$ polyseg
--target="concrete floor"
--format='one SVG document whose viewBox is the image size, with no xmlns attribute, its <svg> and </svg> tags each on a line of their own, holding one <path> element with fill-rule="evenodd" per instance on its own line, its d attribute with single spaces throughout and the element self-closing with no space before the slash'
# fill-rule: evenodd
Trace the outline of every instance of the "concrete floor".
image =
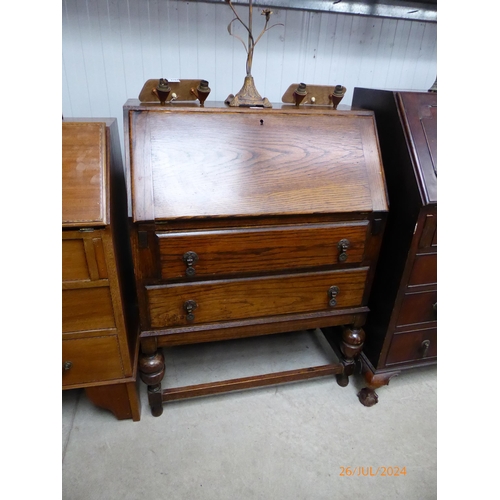
<svg viewBox="0 0 500 500">
<path fill-rule="evenodd" d="M 392 380 L 390 386 L 378 389 L 379 403 L 369 409 L 361 405 L 355 394 L 364 385 L 361 376 L 354 376 L 346 389 L 338 386 L 333 376 L 290 384 L 169 403 L 160 417 L 152 417 L 148 407 L 145 386 L 141 384 L 142 413 L 140 422 L 116 420 L 110 412 L 95 407 L 86 398 L 83 390 L 63 391 L 62 488 L 64 500 L 136 500 L 140 499 L 203 500 L 323 500 L 360 498 L 365 496 L 371 500 L 424 500 L 437 498 L 437 386 L 436 367 L 426 367 L 407 372 Z M 333 353 L 324 347 L 322 337 L 313 332 L 296 333 L 194 346 L 186 346 L 164 351 L 168 364 L 163 386 L 177 386 L 323 364 L 332 361 Z M 406 475 L 381 476 L 384 466 L 389 474 L 405 467 Z M 341 475 L 347 467 L 358 469 L 353 476 Z"/>
</svg>

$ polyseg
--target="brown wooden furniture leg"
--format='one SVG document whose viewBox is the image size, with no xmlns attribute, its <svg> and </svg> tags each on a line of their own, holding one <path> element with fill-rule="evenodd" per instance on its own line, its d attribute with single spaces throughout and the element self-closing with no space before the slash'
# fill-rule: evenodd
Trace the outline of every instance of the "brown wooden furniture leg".
<svg viewBox="0 0 500 500">
<path fill-rule="evenodd" d="M 355 359 L 360 353 L 362 349 L 365 337 L 365 333 L 363 329 L 354 324 L 343 328 L 341 345 L 340 346 L 341 351 L 345 358 L 344 365 L 344 373 L 340 374 L 336 376 L 338 384 L 343 387 L 347 386 L 349 382 L 349 376 L 353 374 L 355 369 L 356 363 Z"/>
<path fill-rule="evenodd" d="M 364 406 L 369 407 L 373 406 L 374 405 L 378 402 L 378 397 L 377 393 L 373 389 L 366 387 L 360 390 L 357 395 L 359 400 Z"/>
<path fill-rule="evenodd" d="M 136 381 L 131 382 L 109 385 L 90 387 L 85 388 L 86 395 L 91 402 L 97 406 L 111 411 L 118 420 L 128 419 L 132 418 L 134 422 L 140 420 L 140 403 Z"/>
<path fill-rule="evenodd" d="M 161 383 L 165 370 L 164 356 L 157 345 L 162 341 L 155 337 L 147 337 L 142 340 L 142 353 L 139 360 L 139 370 L 142 381 L 148 385 L 148 397 L 151 410 L 153 416 L 160 416 L 163 411 L 162 405 L 167 402 L 234 391 L 280 384 L 330 375 L 342 376 L 340 386 L 345 380 L 348 384 L 348 376 L 353 374 L 356 366 L 356 359 L 363 345 L 364 333 L 357 323 L 360 319 L 355 318 L 351 326 L 345 327 L 342 335 L 337 335 L 332 328 L 322 329 L 325 337 L 337 354 L 341 362 L 327 365 L 309 367 L 286 371 L 187 386 L 170 388 L 162 390 Z M 343 342 L 338 342 L 341 337 Z"/>
<path fill-rule="evenodd" d="M 148 395 L 148 399 L 151 409 L 152 415 L 156 417 L 161 415 L 163 411 L 161 382 L 165 372 L 165 366 L 164 357 L 162 351 L 157 349 L 156 344 L 156 338 L 154 342 L 150 341 L 141 344 L 142 352 L 139 359 L 139 368 L 141 380 L 147 385 Z"/>
<path fill-rule="evenodd" d="M 378 403 L 378 396 L 375 390 L 385 385 L 388 385 L 391 379 L 399 375 L 401 371 L 393 371 L 384 373 L 376 374 L 363 362 L 362 364 L 363 368 L 364 376 L 367 386 L 360 390 L 357 395 L 360 402 L 365 406 L 370 407 Z"/>
<path fill-rule="evenodd" d="M 323 335 L 339 359 L 342 367 L 342 372 L 336 375 L 337 383 L 342 387 L 346 387 L 349 382 L 349 376 L 353 374 L 356 368 L 357 359 L 362 350 L 365 337 L 365 333 L 361 326 L 364 324 L 365 318 L 364 314 L 359 316 L 354 316 L 354 320 L 352 324 L 341 327 L 341 333 L 339 327 L 322 328 Z"/>
</svg>

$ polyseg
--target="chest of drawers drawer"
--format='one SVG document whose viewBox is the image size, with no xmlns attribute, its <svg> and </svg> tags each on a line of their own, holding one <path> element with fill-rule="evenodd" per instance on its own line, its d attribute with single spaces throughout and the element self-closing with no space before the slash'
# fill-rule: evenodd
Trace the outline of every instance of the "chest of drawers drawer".
<svg viewBox="0 0 500 500">
<path fill-rule="evenodd" d="M 397 324 L 397 328 L 406 327 L 411 325 L 435 321 L 437 317 L 437 291 L 431 291 L 410 293 L 406 293 L 403 299 L 399 313 Z"/>
<path fill-rule="evenodd" d="M 183 232 L 157 232 L 162 280 L 168 280 L 187 276 L 196 278 L 252 273 L 264 273 L 296 269 L 305 269 L 319 267 L 330 267 L 339 263 L 346 264 L 359 264 L 363 260 L 369 225 L 367 221 L 347 224 L 316 224 L 249 228 Z"/>
<path fill-rule="evenodd" d="M 437 253 L 433 254 L 417 254 L 414 260 L 410 276 L 408 282 L 408 286 L 411 287 L 425 285 L 437 285 Z"/>
<path fill-rule="evenodd" d="M 392 337 L 387 356 L 387 365 L 393 365 L 399 363 L 418 361 L 426 361 L 437 357 L 437 327 L 397 334 Z"/>
<path fill-rule="evenodd" d="M 86 232 L 74 231 L 66 234 L 62 242 L 62 282 L 96 280 L 108 278 L 107 269 L 102 237 L 103 231 L 97 230 Z"/>
<path fill-rule="evenodd" d="M 90 280 L 91 278 L 85 250 L 85 242 L 83 238 L 76 238 L 61 241 L 62 242 L 62 282 L 71 281 Z"/>
<path fill-rule="evenodd" d="M 359 269 L 237 279 L 199 282 L 147 287 L 147 293 L 151 326 L 157 328 L 251 318 L 259 318 L 294 313 L 325 311 L 357 306 L 361 305 L 367 276 L 368 268 Z"/>
<path fill-rule="evenodd" d="M 62 291 L 62 332 L 66 333 L 89 330 L 94 330 L 114 328 L 116 327 L 111 295 L 109 287 L 104 286 L 102 287 L 73 289 Z"/>
<path fill-rule="evenodd" d="M 63 365 L 62 384 L 65 386 L 118 379 L 124 376 L 121 360 L 118 342 L 116 336 L 103 336 L 101 337 L 74 339 L 66 339 L 62 341 L 62 353 Z"/>
</svg>

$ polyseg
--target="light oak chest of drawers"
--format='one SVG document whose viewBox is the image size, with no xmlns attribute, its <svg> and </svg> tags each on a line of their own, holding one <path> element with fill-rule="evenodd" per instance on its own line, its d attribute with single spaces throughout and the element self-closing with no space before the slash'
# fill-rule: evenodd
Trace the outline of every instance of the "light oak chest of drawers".
<svg viewBox="0 0 500 500">
<path fill-rule="evenodd" d="M 333 374 L 342 386 L 346 384 L 364 340 L 363 324 L 368 310 L 366 304 L 387 213 L 385 184 L 372 112 L 342 112 L 329 109 L 299 109 L 294 106 L 271 109 L 227 108 L 222 105 L 151 105 L 129 100 L 124 107 L 126 161 L 129 174 L 133 224 L 132 245 L 141 321 L 140 377 L 146 383 L 153 416 L 161 415 L 164 401 Z M 340 363 L 201 385 L 161 390 L 165 364 L 161 347 L 263 335 L 321 327 L 341 358 Z M 330 327 L 346 324 L 339 341 Z"/>
<path fill-rule="evenodd" d="M 127 223 L 126 188 L 116 119 L 73 119 L 62 122 L 62 365 L 62 389 L 85 388 L 86 395 L 95 405 L 111 410 L 118 419 L 140 420 L 140 408 L 136 380 L 138 348 L 138 323 L 132 262 Z"/>
</svg>

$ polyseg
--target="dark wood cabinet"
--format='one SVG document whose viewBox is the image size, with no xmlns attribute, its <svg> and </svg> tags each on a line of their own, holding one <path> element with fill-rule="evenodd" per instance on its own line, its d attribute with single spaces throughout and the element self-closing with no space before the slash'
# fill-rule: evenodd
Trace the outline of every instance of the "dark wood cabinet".
<svg viewBox="0 0 500 500">
<path fill-rule="evenodd" d="M 132 245 L 140 310 L 142 352 L 139 363 L 141 378 L 147 385 L 152 414 L 161 415 L 165 401 L 334 374 L 340 385 L 346 385 L 363 344 L 367 301 L 387 214 L 386 189 L 372 112 L 335 111 L 330 108 L 305 109 L 289 106 L 267 109 L 235 108 L 207 104 L 203 107 L 180 103 L 164 106 L 129 100 L 124 107 L 126 156 L 130 178 L 133 222 Z M 193 386 L 161 389 L 166 362 L 161 347 L 297 331 L 320 328 L 339 355 L 340 363 Z M 344 326 L 338 339 L 330 327 Z"/>
<path fill-rule="evenodd" d="M 365 327 L 367 338 L 361 356 L 368 387 L 360 393 L 360 398 L 367 406 L 378 401 L 374 389 L 388 383 L 391 378 L 406 369 L 437 363 L 437 92 L 401 92 L 360 88 L 354 88 L 353 108 L 374 110 L 375 114 L 389 197 L 390 209 L 386 229 L 369 302 L 370 312 Z"/>
<path fill-rule="evenodd" d="M 96 405 L 111 410 L 118 419 L 131 418 L 136 421 L 140 419 L 140 406 L 137 388 L 138 326 L 137 304 L 128 226 L 126 187 L 116 119 L 69 119 L 62 122 L 62 389 L 84 388 L 88 398 Z"/>
</svg>

